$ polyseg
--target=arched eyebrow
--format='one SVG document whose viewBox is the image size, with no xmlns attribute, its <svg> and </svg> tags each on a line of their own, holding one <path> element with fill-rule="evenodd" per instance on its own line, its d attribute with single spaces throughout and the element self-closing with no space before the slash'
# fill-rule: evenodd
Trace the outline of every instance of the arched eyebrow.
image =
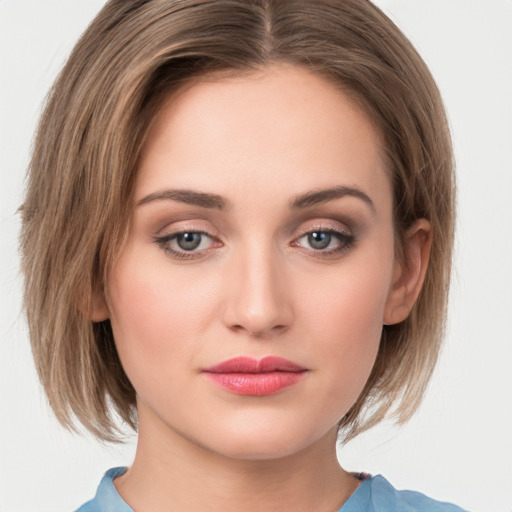
<svg viewBox="0 0 512 512">
<path fill-rule="evenodd" d="M 183 189 L 167 189 L 151 193 L 138 201 L 137 206 L 160 200 L 172 200 L 205 208 L 225 210 L 231 207 L 231 203 L 225 197 L 215 194 Z M 366 193 L 355 187 L 339 186 L 329 188 L 310 191 L 299 195 L 293 198 L 289 203 L 289 208 L 293 210 L 302 209 L 321 204 L 347 196 L 357 197 L 369 205 L 374 213 L 376 211 L 373 201 Z"/>
<path fill-rule="evenodd" d="M 137 204 L 137 207 L 154 201 L 163 200 L 172 200 L 205 208 L 209 208 L 221 210 L 225 210 L 229 205 L 228 200 L 219 195 L 215 194 L 182 189 L 165 189 L 167 190 L 158 191 L 150 194 L 141 199 Z"/>
<path fill-rule="evenodd" d="M 347 196 L 351 196 L 360 199 L 369 205 L 373 212 L 376 212 L 375 206 L 371 198 L 366 193 L 359 189 L 354 187 L 340 186 L 324 189 L 314 190 L 297 196 L 289 202 L 290 209 L 302 209 L 321 204 Z"/>
</svg>

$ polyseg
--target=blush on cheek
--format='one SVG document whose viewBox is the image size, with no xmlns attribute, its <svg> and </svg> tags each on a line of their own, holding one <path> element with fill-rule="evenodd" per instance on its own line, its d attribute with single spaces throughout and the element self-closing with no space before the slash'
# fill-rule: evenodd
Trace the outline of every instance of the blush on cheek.
<svg viewBox="0 0 512 512">
<path fill-rule="evenodd" d="M 164 358 L 175 359 L 183 348 L 202 339 L 201 334 L 211 322 L 214 311 L 211 300 L 218 295 L 218 284 L 200 273 L 185 272 L 182 267 L 175 266 L 154 249 L 151 253 L 151 257 L 145 257 L 132 247 L 127 247 L 111 276 L 110 285 L 110 295 L 114 306 L 111 311 L 111 320 L 117 348 L 124 365 L 135 367 L 140 366 L 144 361 L 153 362 L 156 369 Z M 149 370 L 148 375 L 155 379 L 155 373 Z"/>
<path fill-rule="evenodd" d="M 373 272 L 357 272 L 353 268 L 352 271 L 331 276 L 329 286 L 311 287 L 309 294 L 303 294 L 307 299 L 303 302 L 304 312 L 302 316 L 308 318 L 312 338 L 323 340 L 314 347 L 319 361 L 327 362 L 333 375 L 338 377 L 335 393 L 345 397 L 343 405 L 350 407 L 360 394 L 370 374 L 378 352 L 382 330 L 382 321 L 386 298 L 386 292 L 376 293 L 376 290 L 388 289 L 382 276 Z"/>
</svg>

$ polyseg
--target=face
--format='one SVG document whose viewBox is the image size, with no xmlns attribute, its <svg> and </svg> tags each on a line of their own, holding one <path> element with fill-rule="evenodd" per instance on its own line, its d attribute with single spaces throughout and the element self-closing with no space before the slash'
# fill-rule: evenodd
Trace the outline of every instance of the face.
<svg viewBox="0 0 512 512">
<path fill-rule="evenodd" d="M 168 436 L 228 457 L 254 459 L 282 457 L 305 449 L 336 430 L 337 423 L 355 402 L 369 376 L 377 354 L 382 326 L 386 319 L 395 272 L 391 186 L 382 158 L 380 136 L 363 111 L 347 96 L 322 79 L 301 68 L 274 66 L 254 75 L 199 81 L 174 94 L 161 110 L 148 135 L 135 188 L 133 220 L 128 240 L 113 268 L 108 283 L 109 315 L 122 364 L 136 391 L 141 435 Z"/>
</svg>

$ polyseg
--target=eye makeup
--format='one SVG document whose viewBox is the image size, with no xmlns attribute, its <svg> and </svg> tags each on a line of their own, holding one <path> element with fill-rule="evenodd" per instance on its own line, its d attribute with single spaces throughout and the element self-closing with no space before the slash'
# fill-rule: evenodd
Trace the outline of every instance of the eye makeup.
<svg viewBox="0 0 512 512">
<path fill-rule="evenodd" d="M 208 233 L 202 230 L 196 230 L 189 229 L 174 232 L 163 236 L 158 236 L 154 237 L 154 242 L 168 255 L 173 258 L 182 260 L 187 259 L 196 259 L 205 257 L 205 252 L 217 247 L 221 247 L 224 245 L 221 242 L 215 239 Z"/>
<path fill-rule="evenodd" d="M 303 248 L 314 257 L 325 258 L 335 258 L 352 248 L 357 241 L 355 235 L 346 232 L 341 230 L 330 227 L 319 226 L 318 228 L 309 229 L 291 243 L 292 247 Z M 307 249 L 306 244 L 308 245 L 312 249 Z"/>
<path fill-rule="evenodd" d="M 183 260 L 204 259 L 210 251 L 221 248 L 224 244 L 216 237 L 205 230 L 191 227 L 184 227 L 167 234 L 154 236 L 153 240 L 164 252 L 172 258 Z M 336 258 L 353 247 L 356 242 L 356 236 L 342 229 L 335 228 L 331 225 L 319 224 L 313 226 L 309 229 L 303 230 L 301 234 L 290 242 L 290 246 L 296 248 L 313 257 L 324 258 Z"/>
</svg>

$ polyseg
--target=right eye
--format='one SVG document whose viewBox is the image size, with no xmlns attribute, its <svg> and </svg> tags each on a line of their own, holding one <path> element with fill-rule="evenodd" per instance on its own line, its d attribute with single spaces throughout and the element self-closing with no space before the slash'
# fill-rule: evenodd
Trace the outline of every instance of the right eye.
<svg viewBox="0 0 512 512">
<path fill-rule="evenodd" d="M 174 258 L 181 259 L 190 259 L 202 257 L 204 252 L 220 243 L 215 241 L 207 232 L 203 231 L 183 230 L 185 231 L 175 232 L 170 234 L 155 238 L 155 243 L 167 254 Z"/>
</svg>

